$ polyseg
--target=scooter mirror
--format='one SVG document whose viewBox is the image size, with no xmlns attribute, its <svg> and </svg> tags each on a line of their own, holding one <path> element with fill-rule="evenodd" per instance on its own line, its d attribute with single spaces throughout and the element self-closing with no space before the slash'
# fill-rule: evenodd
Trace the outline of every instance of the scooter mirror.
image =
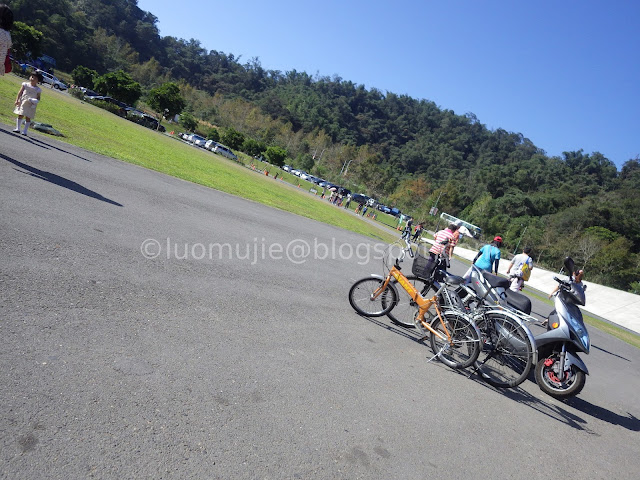
<svg viewBox="0 0 640 480">
<path fill-rule="evenodd" d="M 564 265 L 567 270 L 567 274 L 571 276 L 575 270 L 575 264 L 572 258 L 570 257 L 566 257 L 564 261 Z"/>
</svg>

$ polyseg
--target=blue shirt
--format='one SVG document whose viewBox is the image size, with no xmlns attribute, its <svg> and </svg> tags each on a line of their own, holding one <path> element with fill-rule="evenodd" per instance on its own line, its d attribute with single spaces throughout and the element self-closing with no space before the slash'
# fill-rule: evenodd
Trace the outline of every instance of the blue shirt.
<svg viewBox="0 0 640 480">
<path fill-rule="evenodd" d="M 480 249 L 481 255 L 475 263 L 478 268 L 492 272 L 494 264 L 496 260 L 500 259 L 501 255 L 500 249 L 493 245 L 487 244 Z"/>
</svg>

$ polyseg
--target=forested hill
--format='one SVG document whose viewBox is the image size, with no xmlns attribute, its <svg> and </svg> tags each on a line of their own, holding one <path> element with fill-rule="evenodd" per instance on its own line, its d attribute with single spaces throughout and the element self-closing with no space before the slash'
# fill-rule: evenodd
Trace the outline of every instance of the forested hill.
<svg viewBox="0 0 640 480">
<path fill-rule="evenodd" d="M 315 76 L 293 70 L 286 72 L 263 69 L 258 59 L 242 59 L 231 54 L 203 48 L 199 41 L 159 36 L 156 16 L 139 8 L 136 0 L 8 0 L 17 19 L 43 32 L 42 52 L 57 58 L 57 69 L 69 72 L 79 64 L 102 73 L 124 69 L 147 90 L 168 81 L 178 81 L 188 105 L 186 110 L 208 125 L 234 129 L 258 143 L 286 148 L 293 164 L 412 213 L 418 220 L 429 219 L 428 212 L 438 199 L 438 208 L 482 227 L 489 238 L 498 233 L 505 238 L 505 247 L 512 251 L 518 242 L 534 247 L 534 259 L 556 269 L 564 255 L 571 254 L 588 272 L 589 279 L 627 290 L 640 291 L 640 159 L 629 159 L 620 170 L 600 152 L 566 151 L 562 157 L 549 157 L 522 134 L 501 129 L 489 130 L 471 113 L 459 115 L 428 100 L 371 89 L 340 78 Z"/>
</svg>

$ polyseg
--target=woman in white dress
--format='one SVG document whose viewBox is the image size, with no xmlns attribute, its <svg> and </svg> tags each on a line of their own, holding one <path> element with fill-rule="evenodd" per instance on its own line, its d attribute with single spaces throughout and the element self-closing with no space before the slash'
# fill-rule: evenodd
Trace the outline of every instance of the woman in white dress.
<svg viewBox="0 0 640 480">
<path fill-rule="evenodd" d="M 16 99 L 14 113 L 18 115 L 16 122 L 16 126 L 15 133 L 20 133 L 20 128 L 23 116 L 25 119 L 25 127 L 21 134 L 26 136 L 32 119 L 35 117 L 36 109 L 41 96 L 41 89 L 37 84 L 43 79 L 39 73 L 33 72 L 30 76 L 29 82 L 23 82 Z"/>
<path fill-rule="evenodd" d="M 0 4 L 0 75 L 5 75 L 5 59 L 8 51 L 11 47 L 12 43 L 11 36 L 9 32 L 13 26 L 13 14 L 9 7 L 5 4 Z"/>
</svg>

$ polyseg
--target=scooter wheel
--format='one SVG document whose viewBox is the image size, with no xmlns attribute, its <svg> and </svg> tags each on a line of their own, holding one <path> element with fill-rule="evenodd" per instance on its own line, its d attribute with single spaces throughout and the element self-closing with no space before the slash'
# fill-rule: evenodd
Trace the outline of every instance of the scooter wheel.
<svg viewBox="0 0 640 480">
<path fill-rule="evenodd" d="M 554 369 L 558 359 L 556 354 L 551 356 L 540 359 L 536 365 L 535 370 L 535 376 L 537 384 L 542 391 L 554 398 L 562 400 L 579 394 L 584 387 L 586 380 L 586 374 L 572 365 L 569 371 L 565 372 L 564 378 L 559 378 Z"/>
</svg>

